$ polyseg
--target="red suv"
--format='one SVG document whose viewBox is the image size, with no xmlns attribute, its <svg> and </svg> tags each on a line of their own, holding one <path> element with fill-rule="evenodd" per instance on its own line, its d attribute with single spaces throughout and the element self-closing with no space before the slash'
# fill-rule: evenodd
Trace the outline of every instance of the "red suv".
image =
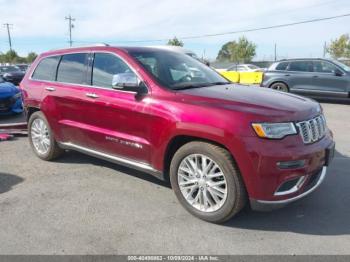
<svg viewBox="0 0 350 262">
<path fill-rule="evenodd" d="M 75 150 L 149 173 L 165 180 L 169 179 L 179 201 L 189 212 L 202 219 L 217 223 L 226 221 L 242 209 L 249 200 L 252 209 L 269 209 L 281 206 L 306 196 L 317 188 L 325 178 L 326 168 L 333 156 L 334 144 L 331 131 L 327 127 L 319 103 L 303 97 L 262 88 L 240 86 L 229 82 L 215 71 L 198 61 L 184 54 L 159 48 L 98 46 L 51 51 L 40 55 L 32 65 L 21 84 L 28 119 L 29 141 L 37 156 L 45 160 L 51 160 L 62 154 L 64 150 Z"/>
</svg>

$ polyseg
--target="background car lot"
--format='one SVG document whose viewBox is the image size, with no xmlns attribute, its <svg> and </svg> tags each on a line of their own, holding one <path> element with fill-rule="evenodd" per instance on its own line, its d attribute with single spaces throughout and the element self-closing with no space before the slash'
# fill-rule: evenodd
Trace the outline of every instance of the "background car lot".
<svg viewBox="0 0 350 262">
<path fill-rule="evenodd" d="M 4 254 L 16 254 L 20 247 L 23 254 L 165 254 L 171 253 L 194 254 L 349 254 L 350 238 L 350 205 L 350 137 L 348 133 L 350 122 L 345 121 L 350 113 L 349 102 L 327 100 L 322 102 L 329 125 L 335 136 L 337 152 L 321 190 L 315 192 L 307 198 L 280 210 L 269 213 L 261 213 L 245 210 L 236 218 L 223 225 L 209 224 L 191 216 L 181 207 L 167 185 L 148 175 L 74 152 L 71 152 L 57 162 L 44 162 L 35 157 L 30 148 L 26 137 L 11 141 L 1 142 L 0 157 L 0 252 Z"/>
</svg>

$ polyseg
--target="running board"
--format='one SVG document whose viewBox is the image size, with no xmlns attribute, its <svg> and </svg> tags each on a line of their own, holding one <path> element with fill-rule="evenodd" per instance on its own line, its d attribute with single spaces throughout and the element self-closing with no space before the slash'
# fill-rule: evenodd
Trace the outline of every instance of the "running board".
<svg viewBox="0 0 350 262">
<path fill-rule="evenodd" d="M 58 145 L 63 149 L 70 150 L 74 150 L 85 154 L 105 160 L 111 162 L 121 165 L 147 173 L 152 175 L 162 180 L 164 180 L 163 174 L 161 171 L 154 169 L 151 165 L 144 163 L 125 158 L 108 154 L 103 152 L 98 151 L 81 146 L 71 143 L 62 143 L 58 142 Z"/>
</svg>

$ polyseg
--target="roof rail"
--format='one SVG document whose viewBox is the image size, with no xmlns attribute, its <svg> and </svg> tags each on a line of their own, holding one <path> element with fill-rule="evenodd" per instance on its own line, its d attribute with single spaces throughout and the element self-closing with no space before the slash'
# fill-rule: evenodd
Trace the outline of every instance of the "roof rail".
<svg viewBox="0 0 350 262">
<path fill-rule="evenodd" d="M 103 43 L 97 43 L 93 46 L 111 46 L 109 44 L 105 43 L 101 42 Z"/>
<path fill-rule="evenodd" d="M 277 61 L 283 61 L 298 60 L 327 60 L 327 58 L 317 57 L 313 58 L 303 57 L 305 58 L 299 57 L 295 58 L 291 58 L 281 59 Z"/>
<path fill-rule="evenodd" d="M 68 49 L 80 48 L 85 47 L 91 47 L 106 46 L 106 47 L 110 46 L 109 44 L 105 43 L 97 43 L 93 44 L 89 44 L 74 46 L 59 48 L 49 50 L 52 51 L 56 51 Z"/>
</svg>

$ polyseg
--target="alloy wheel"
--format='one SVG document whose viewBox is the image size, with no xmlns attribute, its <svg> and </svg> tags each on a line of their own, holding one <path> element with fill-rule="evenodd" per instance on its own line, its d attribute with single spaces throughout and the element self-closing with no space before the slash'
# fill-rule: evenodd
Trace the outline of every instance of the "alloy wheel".
<svg viewBox="0 0 350 262">
<path fill-rule="evenodd" d="M 36 150 L 40 155 L 44 155 L 45 154 L 49 151 L 51 143 L 50 138 L 49 132 L 48 128 L 46 124 L 42 119 L 38 118 L 32 122 L 30 133 L 31 131 L 31 139 L 34 146 Z"/>
<path fill-rule="evenodd" d="M 279 91 L 286 92 L 288 91 L 285 86 L 280 85 L 276 85 L 274 88 L 274 89 Z"/>
<path fill-rule="evenodd" d="M 221 208 L 225 203 L 227 196 L 227 184 L 225 176 L 218 164 L 210 158 L 202 154 L 191 154 L 184 158 L 181 162 L 178 169 L 178 184 L 181 192 L 186 201 L 193 207 L 198 210 L 204 212 L 214 212 Z"/>
</svg>

